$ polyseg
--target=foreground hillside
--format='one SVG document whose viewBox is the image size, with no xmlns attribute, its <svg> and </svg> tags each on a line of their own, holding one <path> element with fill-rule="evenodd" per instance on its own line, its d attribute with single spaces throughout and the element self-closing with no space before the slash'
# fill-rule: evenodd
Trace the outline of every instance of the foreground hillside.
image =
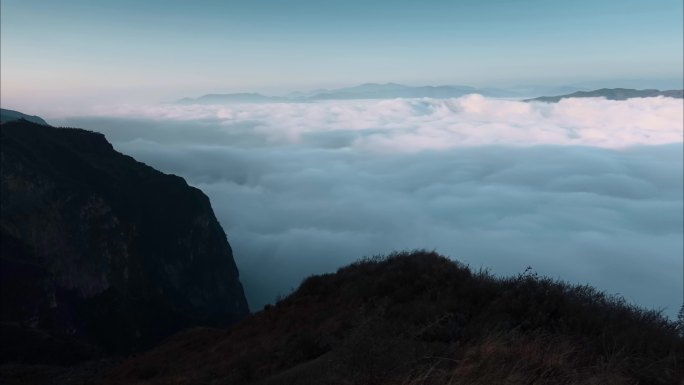
<svg viewBox="0 0 684 385">
<path fill-rule="evenodd" d="M 683 346 L 675 325 L 656 313 L 637 309 L 586 286 L 571 286 L 527 274 L 499 280 L 484 272 L 476 272 L 435 253 L 415 252 L 365 260 L 341 269 L 337 273 L 310 277 L 292 294 L 229 330 L 193 329 L 180 333 L 149 352 L 126 361 L 106 374 L 108 384 L 499 384 L 678 384 L 681 380 Z"/>
<path fill-rule="evenodd" d="M 0 124 L 1 160 L 1 196 L 0 239 L 3 243 L 0 258 L 0 363 L 68 364 L 104 355 L 121 354 L 148 348 L 181 329 L 198 325 L 227 326 L 245 317 L 249 312 L 230 246 L 206 196 L 177 176 L 164 174 L 114 150 L 103 135 L 79 129 L 55 128 L 22 120 Z"/>
</svg>

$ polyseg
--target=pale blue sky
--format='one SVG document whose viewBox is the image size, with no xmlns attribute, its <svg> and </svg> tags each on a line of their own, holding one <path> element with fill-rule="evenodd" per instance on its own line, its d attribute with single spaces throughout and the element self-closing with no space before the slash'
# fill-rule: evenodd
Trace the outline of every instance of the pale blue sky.
<svg viewBox="0 0 684 385">
<path fill-rule="evenodd" d="M 497 86 L 524 83 L 559 84 L 615 78 L 638 79 L 681 78 L 683 64 L 682 0 L 591 0 L 557 1 L 546 0 L 356 1 L 295 0 L 211 1 L 156 0 L 152 1 L 63 1 L 3 0 L 1 4 L 1 67 L 3 100 L 23 100 L 40 95 L 47 100 L 88 94 L 89 98 L 108 95 L 150 95 L 173 98 L 187 94 L 255 90 L 268 92 L 353 85 L 365 82 L 397 82 L 411 84 L 456 84 Z"/>
</svg>

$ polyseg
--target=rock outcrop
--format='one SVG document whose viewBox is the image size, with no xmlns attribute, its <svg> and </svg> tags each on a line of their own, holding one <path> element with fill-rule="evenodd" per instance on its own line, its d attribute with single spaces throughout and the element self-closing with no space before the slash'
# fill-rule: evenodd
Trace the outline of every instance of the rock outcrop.
<svg viewBox="0 0 684 385">
<path fill-rule="evenodd" d="M 101 354 L 126 353 L 147 348 L 180 329 L 192 326 L 227 326 L 247 316 L 249 311 L 229 244 L 206 196 L 177 176 L 167 175 L 116 151 L 102 134 L 71 128 L 55 128 L 20 120 L 1 124 L 1 231 L 2 251 L 0 259 L 1 360 L 25 362 L 74 362 Z"/>
</svg>

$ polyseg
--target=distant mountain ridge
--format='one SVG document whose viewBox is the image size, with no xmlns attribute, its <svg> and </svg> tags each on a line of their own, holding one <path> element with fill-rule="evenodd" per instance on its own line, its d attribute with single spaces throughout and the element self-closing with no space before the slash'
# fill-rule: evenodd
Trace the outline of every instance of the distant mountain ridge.
<svg viewBox="0 0 684 385">
<path fill-rule="evenodd" d="M 406 98 L 430 98 L 441 99 L 461 97 L 470 94 L 479 94 L 487 97 L 502 98 L 521 98 L 528 97 L 527 101 L 533 101 L 556 102 L 564 98 L 581 97 L 605 97 L 610 100 L 623 100 L 631 98 L 660 96 L 682 98 L 682 90 L 674 90 L 662 91 L 654 89 L 641 90 L 624 88 L 589 90 L 585 88 L 573 86 L 553 86 L 549 87 L 531 86 L 520 86 L 508 88 L 479 88 L 462 85 L 410 86 L 394 83 L 365 83 L 357 86 L 335 89 L 319 89 L 308 92 L 295 91 L 283 96 L 269 96 L 252 92 L 217 94 L 209 94 L 194 98 L 185 98 L 178 100 L 176 104 L 214 104 L 247 103 L 294 102 L 304 102 L 332 100 L 381 99 Z M 544 96 L 529 98 L 529 95 L 557 94 L 561 96 Z"/>
<path fill-rule="evenodd" d="M 40 117 L 33 115 L 28 115 L 17 111 L 5 109 L 0 109 L 0 124 L 3 123 L 24 119 L 24 120 L 35 123 L 45 125 L 49 125 L 45 120 Z"/>
<path fill-rule="evenodd" d="M 418 98 L 422 97 L 443 98 L 459 97 L 469 94 L 482 92 L 475 88 L 466 86 L 454 86 L 450 85 L 440 86 L 409 86 L 393 83 L 379 84 L 371 83 L 367 83 L 355 87 L 345 88 L 323 92 L 308 97 L 313 100 L 340 99 L 373 99 L 396 98 Z"/>
<path fill-rule="evenodd" d="M 439 99 L 460 97 L 470 94 L 479 94 L 490 97 L 506 97 L 517 98 L 530 96 L 539 87 L 531 86 L 523 86 L 506 89 L 492 88 L 478 88 L 462 85 L 414 86 L 409 86 L 396 83 L 365 83 L 357 86 L 335 89 L 319 89 L 308 92 L 294 91 L 285 96 L 267 96 L 262 94 L 247 92 L 243 93 L 209 94 L 194 98 L 185 98 L 178 100 L 176 104 L 209 104 L 232 103 L 257 103 L 280 102 L 303 102 L 331 100 L 380 99 L 405 98 L 434 98 Z M 542 87 L 542 89 L 549 93 L 572 92 L 580 90 L 580 88 L 569 86 L 559 87 Z"/>
<path fill-rule="evenodd" d="M 294 92 L 282 97 L 275 97 L 254 93 L 209 94 L 194 98 L 184 98 L 177 101 L 178 104 L 205 104 L 228 103 L 255 103 L 278 102 L 302 102 L 324 100 L 378 99 L 395 98 L 418 98 L 422 97 L 441 98 L 447 98 L 458 97 L 474 93 L 489 93 L 485 90 L 479 90 L 475 88 L 466 86 L 409 86 L 393 83 L 380 84 L 376 83 L 367 83 L 357 86 L 330 90 L 321 89 L 310 92 Z"/>
<path fill-rule="evenodd" d="M 648 89 L 642 90 L 622 88 L 605 88 L 591 91 L 580 91 L 569 94 L 556 96 L 544 96 L 525 100 L 528 101 L 535 101 L 552 103 L 556 103 L 563 99 L 574 98 L 583 98 L 602 97 L 608 100 L 625 100 L 635 98 L 658 97 L 658 96 L 674 98 L 684 98 L 684 90 L 668 90 L 662 91 L 655 89 Z"/>
<path fill-rule="evenodd" d="M 266 96 L 258 93 L 232 93 L 230 94 L 208 94 L 194 99 L 192 98 L 183 98 L 176 102 L 179 104 L 205 104 L 228 103 L 261 103 L 270 102 L 287 101 L 288 98 Z"/>
</svg>

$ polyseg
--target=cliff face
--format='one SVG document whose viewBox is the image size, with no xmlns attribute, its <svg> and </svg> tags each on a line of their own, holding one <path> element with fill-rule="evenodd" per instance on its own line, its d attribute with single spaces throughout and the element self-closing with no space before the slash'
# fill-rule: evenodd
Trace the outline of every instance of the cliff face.
<svg viewBox="0 0 684 385">
<path fill-rule="evenodd" d="M 103 135 L 78 129 L 54 128 L 22 121 L 1 124 L 1 181 L 2 207 L 0 224 L 2 243 L 0 272 L 2 339 L 18 339 L 17 335 L 28 335 L 26 341 L 13 341 L 0 350 L 3 360 L 46 361 L 72 361 L 91 356 L 93 352 L 120 353 L 143 349 L 184 327 L 200 325 L 225 326 L 242 319 L 249 311 L 229 244 L 206 196 L 198 189 L 188 186 L 182 178 L 164 174 L 115 151 Z M 68 356 L 38 358 L 31 350 L 34 343 L 62 346 L 72 343 Z"/>
</svg>

